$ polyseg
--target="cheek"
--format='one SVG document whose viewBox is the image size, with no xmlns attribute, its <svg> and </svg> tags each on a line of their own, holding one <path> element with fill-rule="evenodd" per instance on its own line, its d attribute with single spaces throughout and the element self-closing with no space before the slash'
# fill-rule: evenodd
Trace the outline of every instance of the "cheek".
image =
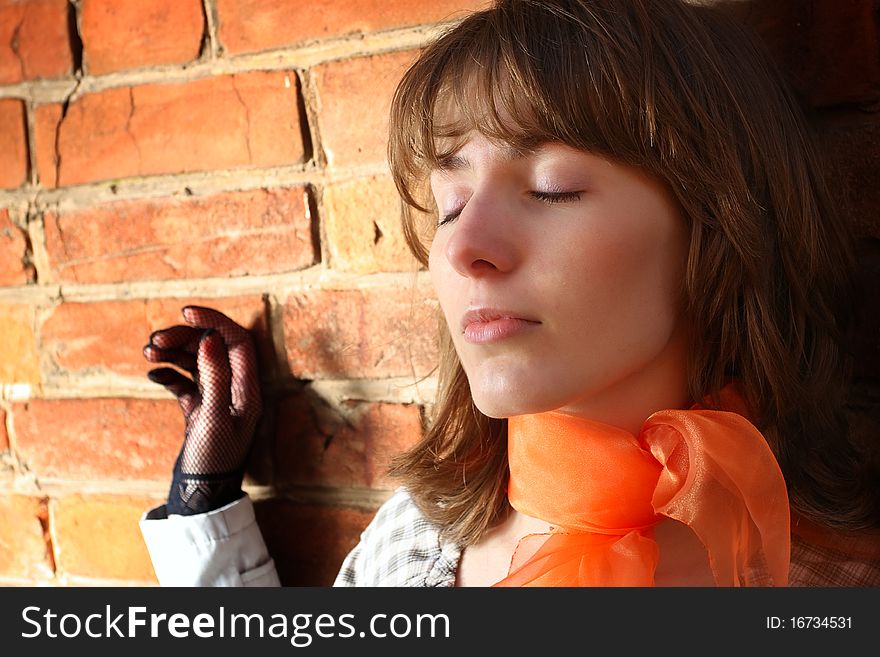
<svg viewBox="0 0 880 657">
<path fill-rule="evenodd" d="M 563 293 L 558 296 L 558 303 L 569 310 L 571 319 L 583 326 L 589 326 L 596 330 L 600 327 L 610 335 L 637 332 L 644 322 L 673 321 L 678 314 L 679 298 L 684 267 L 685 251 L 678 238 L 671 239 L 667 231 L 632 230 L 588 236 L 584 239 L 569 242 L 564 252 L 556 254 L 558 289 Z"/>
<path fill-rule="evenodd" d="M 652 250 L 640 239 L 633 239 L 630 235 L 610 234 L 606 232 L 583 236 L 557 242 L 566 245 L 563 249 L 556 249 L 545 257 L 545 271 L 556 279 L 559 290 L 563 292 L 559 301 L 580 306 L 583 312 L 595 313 L 599 309 L 611 310 L 610 306 L 626 303 L 638 289 L 652 278 L 645 275 L 648 264 L 653 258 Z"/>
</svg>

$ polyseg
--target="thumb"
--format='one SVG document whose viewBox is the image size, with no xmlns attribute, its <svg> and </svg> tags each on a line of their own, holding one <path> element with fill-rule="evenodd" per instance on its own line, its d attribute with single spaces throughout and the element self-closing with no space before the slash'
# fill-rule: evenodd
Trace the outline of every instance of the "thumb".
<svg viewBox="0 0 880 657">
<path fill-rule="evenodd" d="M 197 388 L 194 382 L 172 368 L 157 368 L 149 371 L 147 376 L 153 382 L 162 385 L 177 398 L 184 416 L 187 421 L 200 402 Z"/>
</svg>

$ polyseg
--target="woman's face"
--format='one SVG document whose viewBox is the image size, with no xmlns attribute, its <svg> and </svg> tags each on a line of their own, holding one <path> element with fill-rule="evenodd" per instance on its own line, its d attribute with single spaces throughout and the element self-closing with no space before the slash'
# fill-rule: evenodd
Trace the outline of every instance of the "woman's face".
<svg viewBox="0 0 880 657">
<path fill-rule="evenodd" d="M 430 176 L 440 222 L 430 249 L 430 273 L 458 355 L 465 370 L 476 406 L 487 416 L 500 417 L 558 409 L 614 423 L 623 407 L 646 395 L 668 395 L 671 403 L 679 403 L 685 372 L 685 341 L 679 316 L 682 280 L 687 250 L 687 231 L 676 205 L 663 185 L 636 169 L 561 144 L 547 143 L 526 154 L 473 132 L 469 141 Z"/>
</svg>

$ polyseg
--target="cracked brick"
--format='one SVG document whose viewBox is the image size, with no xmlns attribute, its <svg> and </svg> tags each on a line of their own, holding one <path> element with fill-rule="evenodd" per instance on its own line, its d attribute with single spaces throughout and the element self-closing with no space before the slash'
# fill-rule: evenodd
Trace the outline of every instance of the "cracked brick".
<svg viewBox="0 0 880 657">
<path fill-rule="evenodd" d="M 9 443 L 7 430 L 6 423 L 6 414 L 4 410 L 0 407 L 0 453 L 1 453 L 9 449 L 10 445 Z"/>
<path fill-rule="evenodd" d="M 62 118 L 63 108 L 61 104 L 49 104 L 37 106 L 34 113 L 35 119 L 35 133 L 34 131 L 36 166 L 39 183 L 46 187 L 55 187 L 57 179 L 59 162 L 57 149 L 58 129 Z"/>
<path fill-rule="evenodd" d="M 34 278 L 34 269 L 30 262 L 27 234 L 12 222 L 7 209 L 0 209 L 0 285 L 18 285 L 33 282 Z"/>
<path fill-rule="evenodd" d="M 58 186 L 130 177 L 244 167 L 285 165 L 300 162 L 305 155 L 300 120 L 296 75 L 291 72 L 256 72 L 205 78 L 186 83 L 146 85 L 111 89 L 84 96 L 71 103 L 58 128 Z M 43 155 L 41 165 L 41 181 L 47 158 Z"/>
<path fill-rule="evenodd" d="M 301 187 L 234 192 L 195 197 L 191 196 L 120 201 L 93 208 L 46 213 L 45 217 L 46 239 L 50 269 L 60 282 L 97 283 L 267 274 L 296 270 L 313 264 L 316 258 L 305 188 Z"/>
<path fill-rule="evenodd" d="M 48 514 L 45 499 L 14 494 L 0 496 L 0 575 L 39 580 L 47 580 L 53 577 L 54 569 L 50 543 L 43 526 L 48 522 Z"/>
<path fill-rule="evenodd" d="M 131 140 L 135 148 L 137 154 L 138 164 L 138 171 L 142 168 L 143 157 L 137 139 L 131 130 L 132 123 L 135 113 L 136 106 L 135 104 L 134 89 L 129 87 L 129 113 L 125 123 L 124 130 Z"/>
<path fill-rule="evenodd" d="M 52 78 L 70 75 L 73 68 L 68 21 L 68 0 L 30 0 L 26 2 L 0 3 L 0 84 L 7 84 L 40 78 Z"/>
<path fill-rule="evenodd" d="M 237 86 L 235 75 L 230 78 L 232 88 L 243 109 L 246 127 L 245 130 L 245 143 L 248 155 L 248 161 L 253 161 L 253 152 L 250 141 L 251 135 L 251 125 L 250 110 L 241 93 Z"/>
<path fill-rule="evenodd" d="M 432 370 L 436 362 L 437 304 L 427 285 L 414 289 L 410 286 L 396 287 L 373 287 L 355 290 L 314 289 L 293 294 L 285 301 L 283 319 L 286 350 L 293 375 L 298 378 L 381 378 L 397 376 L 424 376 Z"/>
<path fill-rule="evenodd" d="M 326 186 L 323 191 L 322 210 L 329 264 L 333 269 L 363 273 L 373 273 L 383 271 L 415 271 L 420 266 L 412 256 L 405 242 L 400 215 L 400 199 L 391 177 L 387 175 L 353 180 Z"/>
<path fill-rule="evenodd" d="M 332 414 L 329 409 L 316 408 L 316 401 L 309 401 L 306 395 L 298 393 L 279 400 L 276 410 L 276 425 L 275 454 L 276 482 L 310 486 L 378 488 L 394 488 L 387 472 L 392 457 L 415 444 L 422 437 L 422 427 L 419 406 L 387 403 L 350 402 L 341 414 L 337 411 L 335 418 L 326 418 Z"/>
<path fill-rule="evenodd" d="M 24 79 L 25 75 L 24 62 L 20 50 L 20 40 L 21 30 L 23 23 L 23 11 L 19 21 L 15 26 L 11 37 L 9 40 L 9 47 L 18 63 L 19 67 L 18 76 L 12 75 L 12 79 Z"/>
<path fill-rule="evenodd" d="M 320 100 L 321 110 L 318 121 L 322 141 L 329 165 L 346 166 L 385 162 L 388 131 L 388 118 L 391 99 L 398 82 L 416 55 L 416 51 L 403 51 L 327 63 L 315 67 L 313 74 Z"/>
<path fill-rule="evenodd" d="M 208 305 L 225 313 L 243 326 L 252 328 L 255 336 L 261 371 L 271 371 L 275 358 L 269 333 L 265 307 L 260 295 L 218 298 L 167 298 L 90 302 L 65 302 L 53 309 L 40 328 L 42 353 L 53 369 L 53 373 L 72 374 L 114 374 L 124 376 L 143 377 L 153 366 L 144 359 L 142 349 L 153 331 L 181 323 L 181 308 L 186 305 Z"/>
</svg>

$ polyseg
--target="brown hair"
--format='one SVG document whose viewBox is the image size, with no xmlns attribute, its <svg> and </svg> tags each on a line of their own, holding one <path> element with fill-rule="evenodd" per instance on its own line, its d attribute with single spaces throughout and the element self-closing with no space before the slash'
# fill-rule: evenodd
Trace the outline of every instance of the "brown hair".
<svg viewBox="0 0 880 657">
<path fill-rule="evenodd" d="M 392 106 L 389 160 L 404 206 L 404 228 L 412 251 L 424 265 L 435 212 L 425 186 L 426 175 L 444 156 L 437 143 L 455 150 L 471 129 L 521 148 L 555 140 L 636 166 L 665 183 L 678 201 L 691 232 L 685 283 L 685 316 L 693 341 L 687 368 L 691 397 L 717 407 L 717 393 L 729 380 L 738 380 L 756 425 L 762 430 L 782 467 L 795 511 L 827 525 L 849 528 L 867 527 L 877 520 L 874 502 L 863 494 L 868 476 L 848 439 L 844 409 L 849 366 L 843 340 L 852 307 L 850 294 L 853 263 L 848 232 L 834 211 L 797 102 L 753 35 L 719 11 L 671 0 L 500 0 L 494 7 L 471 15 L 427 47 L 399 84 Z M 506 421 L 487 418 L 477 410 L 444 322 L 440 321 L 440 387 L 432 424 L 421 442 L 396 460 L 392 471 L 402 479 L 420 508 L 451 539 L 470 545 L 507 513 Z"/>
</svg>

